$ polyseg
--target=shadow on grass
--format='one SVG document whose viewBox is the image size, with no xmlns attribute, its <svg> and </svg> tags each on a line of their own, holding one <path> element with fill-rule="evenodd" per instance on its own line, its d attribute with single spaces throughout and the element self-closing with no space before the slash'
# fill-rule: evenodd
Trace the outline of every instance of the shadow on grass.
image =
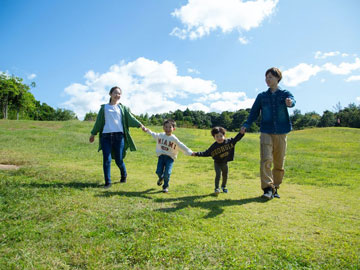
<svg viewBox="0 0 360 270">
<path fill-rule="evenodd" d="M 198 201 L 199 199 L 210 196 L 214 197 L 213 193 L 208 195 L 198 196 L 190 196 L 177 198 L 165 199 L 158 199 L 154 202 L 175 202 L 175 206 L 173 207 L 159 209 L 158 211 L 167 212 L 174 212 L 188 207 L 197 208 L 201 208 L 206 209 L 211 211 L 203 218 L 212 218 L 218 216 L 224 212 L 224 207 L 240 205 L 251 203 L 264 203 L 268 201 L 260 197 L 247 198 L 238 200 L 225 199 L 225 200 L 202 201 Z"/>
<path fill-rule="evenodd" d="M 149 199 L 154 199 L 150 196 L 148 195 L 162 193 L 162 191 L 156 190 L 153 188 L 143 191 L 136 192 L 134 191 L 129 192 L 127 191 L 106 191 L 100 194 L 96 195 L 98 197 L 107 197 L 116 196 L 133 197 L 137 197 Z"/>
<path fill-rule="evenodd" d="M 150 195 L 155 194 L 162 193 L 162 191 L 156 190 L 153 188 L 138 192 L 132 191 L 106 191 L 95 196 L 100 197 L 122 196 L 127 197 L 137 197 L 152 200 L 156 203 L 173 203 L 175 207 L 163 208 L 156 210 L 162 212 L 175 212 L 188 207 L 197 208 L 201 208 L 206 209 L 210 211 L 204 218 L 212 218 L 223 213 L 224 211 L 224 207 L 240 205 L 251 203 L 264 203 L 268 201 L 260 197 L 247 198 L 238 200 L 234 200 L 228 199 L 221 200 L 201 201 L 203 199 L 209 197 L 217 197 L 212 194 L 193 196 L 188 196 L 176 198 L 159 198 L 155 199 Z"/>
<path fill-rule="evenodd" d="M 70 182 L 66 183 L 62 182 L 52 182 L 50 183 L 35 183 L 23 184 L 22 186 L 26 187 L 35 188 L 72 188 L 77 189 L 94 188 L 98 188 L 102 186 L 97 183 L 93 183 L 79 182 Z"/>
</svg>

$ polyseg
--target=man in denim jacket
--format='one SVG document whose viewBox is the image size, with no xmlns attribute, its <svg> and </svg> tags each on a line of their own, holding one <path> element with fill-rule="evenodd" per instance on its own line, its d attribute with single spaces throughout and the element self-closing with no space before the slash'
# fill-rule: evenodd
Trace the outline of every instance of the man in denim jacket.
<svg viewBox="0 0 360 270">
<path fill-rule="evenodd" d="M 279 89 L 278 84 L 282 78 L 281 71 L 277 68 L 272 67 L 265 72 L 266 82 L 269 88 L 268 90 L 259 94 L 254 102 L 247 120 L 243 125 L 240 132 L 244 134 L 251 125 L 258 117 L 261 111 L 260 138 L 260 156 L 261 158 L 260 167 L 261 187 L 265 193 L 261 197 L 271 200 L 273 197 L 280 198 L 278 191 L 284 175 L 284 167 L 287 139 L 287 134 L 292 128 L 287 107 L 295 107 L 295 100 L 291 92 Z"/>
</svg>

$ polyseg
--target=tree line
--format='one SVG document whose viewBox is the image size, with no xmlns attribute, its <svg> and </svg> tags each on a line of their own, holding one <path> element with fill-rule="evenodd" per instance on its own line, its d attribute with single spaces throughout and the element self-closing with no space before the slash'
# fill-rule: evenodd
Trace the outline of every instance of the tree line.
<svg viewBox="0 0 360 270">
<path fill-rule="evenodd" d="M 202 111 L 193 111 L 186 109 L 185 111 L 177 110 L 173 112 L 151 115 L 145 114 L 141 114 L 136 118 L 145 125 L 150 125 L 161 126 L 165 119 L 174 119 L 179 127 L 188 127 L 206 129 L 216 126 L 222 126 L 230 131 L 239 131 L 241 127 L 247 119 L 251 109 L 241 109 L 235 112 L 226 111 L 219 113 L 214 112 L 206 113 Z M 345 127 L 360 128 L 360 105 L 350 104 L 346 108 L 342 109 L 338 103 L 335 112 L 327 110 L 321 115 L 315 112 L 309 112 L 302 115 L 300 110 L 295 109 L 290 117 L 294 129 L 297 130 L 316 127 L 329 127 L 338 126 Z M 260 116 L 247 131 L 252 132 L 258 132 L 260 129 Z M 91 112 L 86 115 L 84 121 L 93 121 L 96 119 L 97 113 Z"/>
<path fill-rule="evenodd" d="M 30 90 L 37 85 L 33 82 L 29 85 L 23 83 L 23 79 L 15 76 L 14 75 L 10 76 L 4 73 L 0 73 L 0 105 L 1 109 L 0 113 L 0 117 L 4 119 L 19 119 L 49 121 L 63 121 L 77 119 L 76 114 L 70 110 L 63 109 L 59 108 L 55 109 L 45 103 L 36 100 Z"/>
<path fill-rule="evenodd" d="M 21 119 L 47 121 L 59 121 L 74 120 L 78 119 L 76 115 L 73 111 L 59 108 L 55 109 L 45 103 L 36 100 L 30 90 L 36 86 L 35 82 L 28 85 L 23 83 L 23 79 L 15 76 L 10 76 L 4 73 L 0 73 L 0 117 L 6 119 Z M 214 112 L 206 113 L 202 111 L 194 111 L 187 109 L 183 111 L 179 110 L 166 113 L 150 115 L 146 113 L 135 117 L 146 125 L 162 125 L 163 121 L 170 118 L 175 120 L 180 127 L 189 127 L 207 129 L 216 126 L 222 126 L 230 131 L 238 131 L 249 115 L 250 109 L 241 109 L 235 112 L 225 111 L 220 113 Z M 295 130 L 314 127 L 330 127 L 335 126 L 360 128 L 360 105 L 356 106 L 353 102 L 343 109 L 339 103 L 334 106 L 334 111 L 325 110 L 322 115 L 315 112 L 310 112 L 302 114 L 300 110 L 295 109 L 290 117 L 292 123 Z M 248 131 L 253 132 L 258 132 L 260 124 L 260 117 L 253 124 Z M 90 112 L 85 115 L 85 121 L 94 121 L 98 114 L 94 112 Z"/>
</svg>

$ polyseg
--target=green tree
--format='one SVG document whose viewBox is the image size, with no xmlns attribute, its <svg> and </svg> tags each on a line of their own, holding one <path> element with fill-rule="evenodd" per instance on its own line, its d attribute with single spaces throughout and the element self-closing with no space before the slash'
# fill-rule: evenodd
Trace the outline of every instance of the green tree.
<svg viewBox="0 0 360 270">
<path fill-rule="evenodd" d="M 84 118 L 84 121 L 95 121 L 97 117 L 97 113 L 95 112 L 91 112 L 91 110 L 88 114 L 87 112 Z"/>
<path fill-rule="evenodd" d="M 334 113 L 330 111 L 326 110 L 321 117 L 319 124 L 319 127 L 330 127 L 335 126 L 336 122 L 336 117 Z"/>
</svg>

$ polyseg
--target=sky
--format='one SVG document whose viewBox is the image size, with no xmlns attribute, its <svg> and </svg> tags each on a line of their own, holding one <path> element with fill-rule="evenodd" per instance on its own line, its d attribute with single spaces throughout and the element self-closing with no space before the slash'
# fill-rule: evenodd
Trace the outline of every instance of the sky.
<svg viewBox="0 0 360 270">
<path fill-rule="evenodd" d="M 335 111 L 339 102 L 343 109 L 351 103 L 360 104 L 360 1 L 356 0 L 183 0 L 102 0 L 0 0 L 0 72 L 21 77 L 26 84 L 36 82 L 36 87 L 31 90 L 36 99 L 55 108 L 71 109 L 82 120 L 87 112 L 97 112 L 101 104 L 108 102 L 110 87 L 117 85 L 124 91 L 120 101 L 138 115 L 148 113 L 148 115 L 186 109 L 208 112 L 234 111 L 251 107 L 257 95 L 268 88 L 265 83 L 265 71 L 271 67 L 279 67 L 284 77 L 278 86 L 291 92 L 295 97 L 296 105 L 289 113 L 297 109 L 304 113 L 315 111 L 321 115 L 325 110 Z"/>
</svg>

